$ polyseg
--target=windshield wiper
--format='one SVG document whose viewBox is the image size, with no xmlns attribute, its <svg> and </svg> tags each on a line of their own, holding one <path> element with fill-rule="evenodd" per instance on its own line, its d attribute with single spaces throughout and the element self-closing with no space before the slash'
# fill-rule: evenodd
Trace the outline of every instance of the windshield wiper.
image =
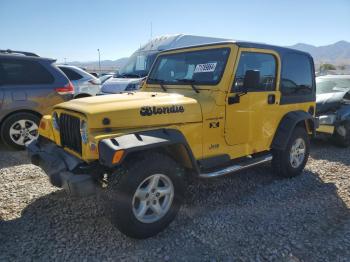
<svg viewBox="0 0 350 262">
<path fill-rule="evenodd" d="M 149 78 L 148 80 L 153 82 L 158 83 L 163 90 L 164 91 L 166 92 L 167 90 L 165 86 L 164 85 L 164 80 L 160 79 Z"/>
<path fill-rule="evenodd" d="M 179 82 L 186 83 L 190 84 L 190 85 L 195 92 L 198 93 L 199 93 L 199 91 L 195 85 L 193 85 L 197 82 L 195 80 L 189 79 L 174 79 Z"/>
</svg>

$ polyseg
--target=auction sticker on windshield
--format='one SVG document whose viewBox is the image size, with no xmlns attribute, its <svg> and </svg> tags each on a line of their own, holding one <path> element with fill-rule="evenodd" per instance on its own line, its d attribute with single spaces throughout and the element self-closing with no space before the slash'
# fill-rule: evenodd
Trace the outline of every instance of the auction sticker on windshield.
<svg viewBox="0 0 350 262">
<path fill-rule="evenodd" d="M 210 72 L 214 72 L 217 64 L 217 62 L 213 62 L 215 63 L 198 64 L 197 65 L 195 69 L 194 73 L 201 73 Z"/>
</svg>

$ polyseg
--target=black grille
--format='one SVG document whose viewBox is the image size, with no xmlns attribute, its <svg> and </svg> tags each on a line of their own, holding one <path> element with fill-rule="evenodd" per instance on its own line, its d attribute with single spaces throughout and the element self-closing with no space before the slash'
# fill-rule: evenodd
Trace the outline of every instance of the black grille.
<svg viewBox="0 0 350 262">
<path fill-rule="evenodd" d="M 80 119 L 71 115 L 62 113 L 59 119 L 60 133 L 61 145 L 70 149 L 80 154 L 82 153 L 82 143 L 80 131 Z"/>
</svg>

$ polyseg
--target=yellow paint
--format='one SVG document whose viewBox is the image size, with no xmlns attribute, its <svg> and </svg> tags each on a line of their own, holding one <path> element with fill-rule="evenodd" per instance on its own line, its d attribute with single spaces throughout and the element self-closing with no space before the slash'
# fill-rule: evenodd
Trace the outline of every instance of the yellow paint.
<svg viewBox="0 0 350 262">
<path fill-rule="evenodd" d="M 335 128 L 334 126 L 326 125 L 320 125 L 318 129 L 316 131 L 321 133 L 332 134 L 334 133 Z"/>
<path fill-rule="evenodd" d="M 91 143 L 97 144 L 101 139 L 119 136 L 139 131 L 163 128 L 169 128 L 180 130 L 186 138 L 196 159 L 200 159 L 223 154 L 228 154 L 232 159 L 263 151 L 269 150 L 274 135 L 281 120 L 286 113 L 296 110 L 308 111 L 311 105 L 315 107 L 315 102 L 285 105 L 279 105 L 281 95 L 279 89 L 281 64 L 279 54 L 271 50 L 251 49 L 243 49 L 234 44 L 235 43 L 196 47 L 185 49 L 189 51 L 225 47 L 231 50 L 226 67 L 221 80 L 216 86 L 196 85 L 201 93 L 197 93 L 188 85 L 166 85 L 167 92 L 162 91 L 159 85 L 145 83 L 140 91 L 132 94 L 121 94 L 93 97 L 74 100 L 57 105 L 54 110 L 59 114 L 63 112 L 76 116 L 87 121 L 89 130 L 89 143 L 83 145 L 82 157 L 70 150 L 66 150 L 88 162 L 98 159 L 98 146 L 96 150 L 90 150 Z M 228 105 L 228 98 L 235 95 L 231 90 L 239 56 L 242 51 L 262 52 L 274 55 L 277 63 L 277 90 L 269 92 L 251 92 L 241 97 L 239 103 Z M 160 114 L 149 116 L 141 116 L 140 111 L 145 106 L 156 107 L 183 106 L 184 112 L 168 114 Z M 59 132 L 51 129 L 52 133 L 40 130 L 40 134 L 49 138 L 60 145 Z M 276 103 L 272 105 L 267 104 L 267 97 L 270 93 L 276 96 Z M 110 125 L 102 125 L 103 118 L 110 118 Z M 166 54 L 184 52 L 183 50 L 168 51 Z M 210 127 L 211 123 L 216 127 Z"/>
</svg>

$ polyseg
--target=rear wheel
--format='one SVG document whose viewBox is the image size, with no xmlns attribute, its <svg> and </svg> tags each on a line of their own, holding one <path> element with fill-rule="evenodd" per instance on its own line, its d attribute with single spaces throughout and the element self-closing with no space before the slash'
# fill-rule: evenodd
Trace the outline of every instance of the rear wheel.
<svg viewBox="0 0 350 262">
<path fill-rule="evenodd" d="M 5 119 L 2 124 L 1 131 L 1 136 L 4 143 L 8 146 L 17 149 L 25 149 L 25 143 L 32 141 L 38 137 L 38 128 L 40 119 L 37 115 L 23 112 L 24 113 L 16 113 Z"/>
<path fill-rule="evenodd" d="M 304 127 L 296 127 L 286 146 L 285 150 L 273 150 L 273 155 L 272 166 L 275 173 L 280 176 L 285 177 L 292 177 L 300 175 L 306 164 L 309 156 L 310 144 L 309 137 Z"/>
<path fill-rule="evenodd" d="M 184 191 L 184 185 L 180 169 L 176 162 L 169 157 L 159 153 L 149 153 L 151 154 L 140 155 L 131 162 L 129 166 L 122 175 L 116 173 L 109 182 L 109 185 L 106 191 L 102 193 L 106 202 L 107 211 L 110 215 L 111 221 L 121 232 L 130 237 L 137 238 L 147 238 L 155 235 L 167 227 L 174 219 L 182 203 Z"/>
<path fill-rule="evenodd" d="M 350 145 L 350 122 L 346 122 L 336 127 L 333 136 L 334 143 L 338 146 L 343 147 L 349 147 Z"/>
</svg>

